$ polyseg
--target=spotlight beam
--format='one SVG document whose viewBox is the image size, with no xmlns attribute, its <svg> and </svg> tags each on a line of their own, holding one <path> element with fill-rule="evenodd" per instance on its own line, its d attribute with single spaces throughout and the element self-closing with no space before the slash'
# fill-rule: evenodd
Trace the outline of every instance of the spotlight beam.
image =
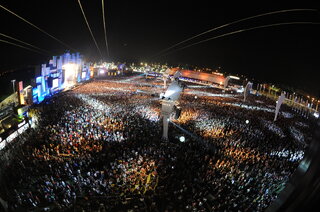
<svg viewBox="0 0 320 212">
<path fill-rule="evenodd" d="M 26 47 L 18 44 L 12 43 L 12 42 L 0 39 L 0 42 L 6 43 L 14 46 L 26 49 L 30 51 L 36 52 L 36 53 L 44 55 L 48 55 L 49 54 L 45 54 L 37 50 Z"/>
<path fill-rule="evenodd" d="M 272 27 L 277 26 L 287 25 L 302 24 L 308 24 L 315 25 L 320 24 L 320 22 L 283 22 L 285 23 L 280 23 L 265 25 L 249 28 L 239 30 L 227 33 L 209 38 L 186 46 L 180 48 L 164 54 L 157 56 L 160 57 L 185 49 L 195 45 L 196 45 L 212 40 L 223 37 L 231 35 L 240 33 L 257 29 L 264 28 Z"/>
<path fill-rule="evenodd" d="M 162 50 L 153 56 L 151 57 L 153 58 L 179 45 L 191 40 L 200 36 L 208 33 L 225 27 L 241 22 L 252 19 L 260 17 L 265 16 L 276 14 L 289 12 L 308 11 L 318 11 L 315 9 L 286 9 L 288 10 L 283 10 L 270 12 L 257 15 L 245 18 L 235 21 L 219 26 L 206 31 L 191 37 L 173 45 L 163 50 Z"/>
<path fill-rule="evenodd" d="M 80 0 L 78 0 L 79 5 L 83 15 L 85 21 L 90 33 L 93 40 L 96 46 L 96 48 L 97 48 L 101 58 L 102 58 L 102 55 L 99 47 L 93 34 L 89 24 L 86 17 L 85 13 L 81 4 Z"/>
<path fill-rule="evenodd" d="M 102 0 L 102 11 L 103 19 L 104 33 L 105 42 L 106 46 L 107 52 L 108 57 L 110 57 L 109 51 L 107 38 L 106 27 L 105 19 L 105 15 L 104 11 L 105 13 L 104 4 L 104 0 Z"/>
<path fill-rule="evenodd" d="M 2 33 L 0 33 L 1 36 L 11 39 L 18 42 L 22 43 L 26 45 L 34 48 L 40 51 L 48 53 L 49 55 L 53 55 L 52 53 L 46 50 L 40 48 L 31 44 L 20 40 L 15 38 Z"/>
<path fill-rule="evenodd" d="M 58 42 L 66 47 L 75 51 L 76 51 L 76 50 L 65 43 L 54 36 L 50 34 L 44 30 L 35 25 L 27 20 L 18 15 L 12 11 L 1 5 L 0 6 L 0 7 L 13 15 L 27 23 L 40 31 L 48 36 L 52 38 Z"/>
</svg>

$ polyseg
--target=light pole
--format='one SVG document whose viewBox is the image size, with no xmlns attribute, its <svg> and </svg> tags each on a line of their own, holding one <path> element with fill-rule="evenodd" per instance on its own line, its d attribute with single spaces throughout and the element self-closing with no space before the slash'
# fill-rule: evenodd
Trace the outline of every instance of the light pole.
<svg viewBox="0 0 320 212">
<path fill-rule="evenodd" d="M 13 87 L 13 93 L 15 93 L 15 81 L 17 80 L 14 79 L 12 80 L 11 80 Z"/>
</svg>

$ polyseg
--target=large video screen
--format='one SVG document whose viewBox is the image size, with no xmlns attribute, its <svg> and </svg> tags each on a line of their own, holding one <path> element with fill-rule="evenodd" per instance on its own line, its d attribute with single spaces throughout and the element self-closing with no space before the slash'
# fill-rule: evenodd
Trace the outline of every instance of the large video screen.
<svg viewBox="0 0 320 212">
<path fill-rule="evenodd" d="M 86 72 L 82 72 L 82 79 L 85 79 L 86 77 Z"/>
<path fill-rule="evenodd" d="M 54 88 L 58 87 L 59 83 L 58 85 L 58 78 L 54 79 L 53 78 L 52 87 L 53 88 Z"/>
</svg>

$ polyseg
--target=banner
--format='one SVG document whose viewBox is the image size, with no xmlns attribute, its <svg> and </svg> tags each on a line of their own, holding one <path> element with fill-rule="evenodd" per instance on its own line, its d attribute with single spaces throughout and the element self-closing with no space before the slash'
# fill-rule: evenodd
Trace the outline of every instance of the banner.
<svg viewBox="0 0 320 212">
<path fill-rule="evenodd" d="M 276 107 L 274 121 L 276 121 L 279 111 L 281 105 L 285 99 L 285 94 L 283 93 L 282 92 L 281 96 L 279 96 Z"/>
</svg>

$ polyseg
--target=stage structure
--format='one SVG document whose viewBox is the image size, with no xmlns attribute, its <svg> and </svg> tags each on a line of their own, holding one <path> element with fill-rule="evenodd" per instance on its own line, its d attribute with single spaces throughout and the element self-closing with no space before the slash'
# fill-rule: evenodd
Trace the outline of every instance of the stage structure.
<svg viewBox="0 0 320 212">
<path fill-rule="evenodd" d="M 163 127 L 163 133 L 162 138 L 166 140 L 168 140 L 168 127 L 171 115 L 174 110 L 174 106 L 176 106 L 180 103 L 178 101 L 180 97 L 181 92 L 182 92 L 184 87 L 180 81 L 179 80 L 179 76 L 180 78 L 181 74 L 178 70 L 174 75 L 174 79 L 166 91 L 165 94 L 160 97 L 162 100 L 162 107 Z"/>
<path fill-rule="evenodd" d="M 59 56 L 53 56 L 51 60 L 47 63 L 40 65 L 35 71 L 35 77 L 32 93 L 33 103 L 40 103 L 46 98 L 65 89 L 68 89 L 79 83 L 90 79 L 91 75 L 89 67 L 90 67 L 89 63 L 85 63 L 83 56 L 78 53 L 70 53 L 68 52 L 64 54 Z"/>
<path fill-rule="evenodd" d="M 243 99 L 244 103 L 246 100 L 248 95 L 249 95 L 252 88 L 253 83 L 249 82 L 248 82 L 244 90 L 244 101 Z"/>
</svg>

